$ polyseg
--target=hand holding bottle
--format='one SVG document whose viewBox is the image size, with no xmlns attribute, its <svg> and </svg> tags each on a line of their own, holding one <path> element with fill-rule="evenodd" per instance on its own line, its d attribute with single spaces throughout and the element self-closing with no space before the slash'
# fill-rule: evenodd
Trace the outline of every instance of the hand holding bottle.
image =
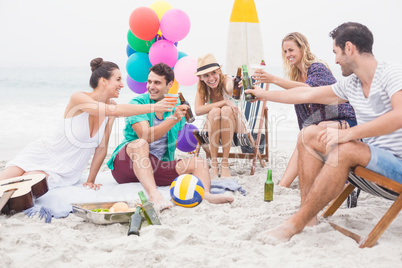
<svg viewBox="0 0 402 268">
<path fill-rule="evenodd" d="M 265 96 L 267 91 L 263 90 L 262 88 L 257 85 L 253 85 L 253 89 L 249 89 L 245 90 L 244 94 L 250 93 L 254 95 L 256 97 L 251 102 L 259 101 L 260 100 L 267 101 L 266 96 Z"/>
<path fill-rule="evenodd" d="M 182 104 L 177 106 L 176 105 L 175 110 L 173 114 L 173 118 L 174 116 L 178 122 L 179 121 L 184 117 L 186 116 L 187 110 L 187 109 L 191 108 L 189 106 L 185 104 Z"/>
</svg>

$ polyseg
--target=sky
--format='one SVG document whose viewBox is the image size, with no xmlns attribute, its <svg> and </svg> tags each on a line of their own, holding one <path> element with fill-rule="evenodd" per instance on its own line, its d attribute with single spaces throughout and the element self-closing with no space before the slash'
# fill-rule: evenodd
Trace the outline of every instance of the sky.
<svg viewBox="0 0 402 268">
<path fill-rule="evenodd" d="M 126 52 L 128 24 L 129 15 L 137 8 L 150 5 L 155 0 L 34 0 L 0 0 L 0 67 L 19 66 L 88 66 L 91 59 L 99 57 L 115 62 L 121 67 L 125 65 L 127 59 Z M 332 49 L 332 39 L 327 34 L 342 22 L 355 21 L 367 25 L 374 35 L 374 55 L 379 59 L 402 64 L 402 55 L 400 47 L 402 42 L 402 1 L 398 0 L 302 0 L 255 0 L 261 28 L 265 58 L 268 66 L 282 67 L 281 52 L 281 40 L 287 33 L 295 31 L 303 33 L 308 39 L 313 53 L 330 65 L 331 69 L 338 71 L 339 67 L 335 65 Z M 227 36 L 230 15 L 234 0 L 167 0 L 173 7 L 183 10 L 190 17 L 191 23 L 190 33 L 178 43 L 178 49 L 195 58 L 206 53 L 213 53 L 225 69 L 227 42 L 237 42 L 237 36 Z"/>
</svg>

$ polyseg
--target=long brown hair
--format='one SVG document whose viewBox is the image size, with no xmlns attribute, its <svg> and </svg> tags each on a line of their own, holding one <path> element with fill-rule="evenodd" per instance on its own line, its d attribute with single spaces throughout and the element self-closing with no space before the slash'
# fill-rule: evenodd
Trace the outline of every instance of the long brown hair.
<svg viewBox="0 0 402 268">
<path fill-rule="evenodd" d="M 204 103 L 208 103 L 206 102 L 210 99 L 211 91 L 214 90 L 217 96 L 219 97 L 223 96 L 223 90 L 225 90 L 224 85 L 224 81 L 226 77 L 227 76 L 223 74 L 220 68 L 217 69 L 213 71 L 218 71 L 219 69 L 219 78 L 220 80 L 216 89 L 213 89 L 209 87 L 205 82 L 201 80 L 201 76 L 203 75 L 198 75 L 199 80 L 197 86 L 197 91 L 200 95 L 204 101 Z"/>
<path fill-rule="evenodd" d="M 323 63 L 327 68 L 328 66 L 326 63 L 319 60 L 316 57 L 310 50 L 310 47 L 306 37 L 302 34 L 297 32 L 293 32 L 285 36 L 282 41 L 282 54 L 284 73 L 290 80 L 295 81 L 300 81 L 301 76 L 303 72 L 295 66 L 291 65 L 284 52 L 283 47 L 283 43 L 286 41 L 294 41 L 301 50 L 303 54 L 302 57 L 301 63 L 303 71 L 306 72 L 312 63 L 319 62 Z"/>
</svg>

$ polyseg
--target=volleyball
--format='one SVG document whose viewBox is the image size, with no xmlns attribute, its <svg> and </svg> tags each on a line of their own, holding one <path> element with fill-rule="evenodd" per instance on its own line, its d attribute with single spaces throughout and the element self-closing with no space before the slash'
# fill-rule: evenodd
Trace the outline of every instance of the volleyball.
<svg viewBox="0 0 402 268">
<path fill-rule="evenodd" d="M 192 207 L 196 206 L 202 202 L 204 195 L 204 187 L 200 179 L 193 175 L 189 174 L 184 174 L 177 177 L 172 183 L 170 189 L 170 194 L 172 199 L 175 204 L 180 206 L 187 207 Z"/>
</svg>

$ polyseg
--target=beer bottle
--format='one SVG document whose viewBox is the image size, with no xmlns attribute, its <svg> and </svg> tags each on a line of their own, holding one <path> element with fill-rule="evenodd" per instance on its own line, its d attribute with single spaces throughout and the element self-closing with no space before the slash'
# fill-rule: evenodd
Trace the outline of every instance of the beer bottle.
<svg viewBox="0 0 402 268">
<path fill-rule="evenodd" d="M 157 225 L 161 225 L 161 224 L 153 206 L 151 202 L 148 201 L 143 192 L 144 191 L 140 191 L 138 194 L 142 203 L 142 207 L 144 215 L 148 223 L 148 224 Z"/>
<path fill-rule="evenodd" d="M 239 67 L 237 71 L 237 74 L 234 80 L 233 95 L 232 97 L 237 100 L 239 100 L 241 96 L 241 87 L 239 87 L 239 83 L 241 80 L 241 67 Z"/>
<path fill-rule="evenodd" d="M 142 217 L 140 213 L 141 207 L 139 206 L 137 206 L 135 211 L 132 215 L 130 219 L 129 225 L 128 236 L 133 234 L 139 236 L 139 231 L 141 227 L 142 221 Z"/>
<path fill-rule="evenodd" d="M 186 110 L 186 115 L 185 115 L 187 123 L 191 123 L 195 121 L 195 118 L 192 112 L 190 104 L 186 101 L 181 92 L 178 92 L 181 103 L 182 104 L 188 105 L 190 108 Z"/>
<path fill-rule="evenodd" d="M 273 199 L 273 191 L 274 185 L 272 179 L 272 170 L 268 168 L 267 179 L 264 185 L 264 201 L 272 201 Z"/>
<path fill-rule="evenodd" d="M 249 89 L 253 89 L 253 86 L 251 78 L 248 74 L 247 67 L 248 66 L 244 65 L 242 66 L 243 72 L 243 89 L 245 90 Z M 253 94 L 249 93 L 245 93 L 245 100 L 247 101 L 251 101 L 255 99 L 255 97 Z"/>
</svg>

